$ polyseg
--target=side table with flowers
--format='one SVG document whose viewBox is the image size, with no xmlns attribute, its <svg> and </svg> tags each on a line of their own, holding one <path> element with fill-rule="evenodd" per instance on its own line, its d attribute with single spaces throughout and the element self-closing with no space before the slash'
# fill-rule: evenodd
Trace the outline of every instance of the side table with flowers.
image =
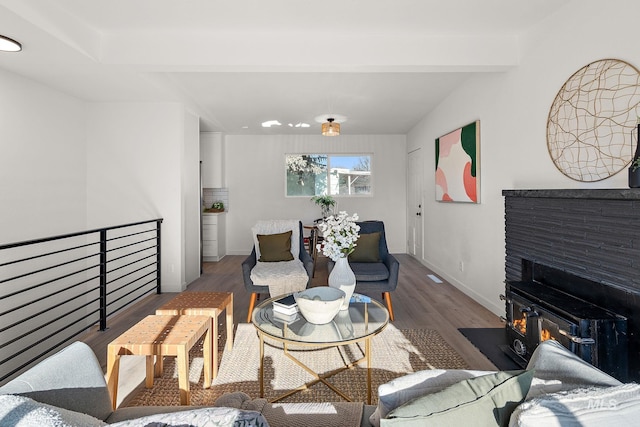
<svg viewBox="0 0 640 427">
<path fill-rule="evenodd" d="M 326 218 L 318 227 L 323 236 L 324 240 L 322 251 L 324 255 L 330 258 L 336 263 L 328 278 L 328 283 L 330 287 L 337 288 L 345 292 L 346 296 L 341 310 L 348 310 L 349 303 L 355 288 L 356 281 L 355 276 L 348 263 L 348 255 L 354 251 L 359 235 L 360 228 L 356 223 L 358 216 L 355 212 L 351 217 L 345 211 L 341 211 L 336 215 L 332 215 Z"/>
</svg>

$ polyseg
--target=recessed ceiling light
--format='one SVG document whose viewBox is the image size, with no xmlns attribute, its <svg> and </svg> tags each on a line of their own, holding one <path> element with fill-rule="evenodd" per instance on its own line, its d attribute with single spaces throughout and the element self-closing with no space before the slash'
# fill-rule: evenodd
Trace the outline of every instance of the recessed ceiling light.
<svg viewBox="0 0 640 427">
<path fill-rule="evenodd" d="M 262 127 L 269 128 L 273 126 L 281 126 L 281 124 L 279 121 L 275 120 L 270 120 L 262 123 Z"/>
<path fill-rule="evenodd" d="M 310 126 L 311 125 L 306 123 L 300 122 L 296 124 L 295 125 L 291 123 L 288 124 L 289 127 L 302 128 L 309 128 Z"/>
<path fill-rule="evenodd" d="M 325 114 L 315 117 L 315 121 L 319 123 L 323 123 L 327 121 L 331 117 L 335 123 L 343 123 L 347 121 L 347 117 L 343 115 L 339 114 L 329 113 L 330 114 Z"/>
<path fill-rule="evenodd" d="M 0 35 L 0 51 L 11 52 L 17 52 L 22 50 L 22 47 L 20 43 L 8 37 Z"/>
</svg>

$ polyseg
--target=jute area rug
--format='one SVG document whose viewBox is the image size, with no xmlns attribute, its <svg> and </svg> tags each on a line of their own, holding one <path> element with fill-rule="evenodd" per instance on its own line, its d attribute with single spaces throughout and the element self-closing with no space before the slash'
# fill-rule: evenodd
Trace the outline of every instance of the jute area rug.
<svg viewBox="0 0 640 427">
<path fill-rule="evenodd" d="M 379 385 L 411 372 L 428 369 L 469 369 L 468 365 L 444 339 L 434 330 L 400 330 L 389 324 L 384 331 L 372 339 L 372 404 L 377 404 L 377 389 Z M 202 389 L 202 350 L 200 345 L 195 345 L 191 352 L 190 378 L 191 406 L 212 406 L 217 398 L 228 392 L 242 391 L 253 398 L 259 398 L 259 339 L 253 324 L 243 324 L 238 326 L 232 351 L 224 351 L 217 377 L 209 389 Z M 265 341 L 265 398 L 271 400 L 312 380 L 312 376 L 284 355 L 280 343 Z M 326 349 L 290 348 L 291 353 L 316 372 L 321 373 L 331 372 L 364 356 L 364 343 Z M 177 373 L 173 358 L 165 358 L 163 377 L 155 379 L 152 389 L 140 388 L 125 402 L 124 406 L 152 406 L 179 405 Z M 366 402 L 366 364 L 364 361 L 355 367 L 339 373 L 328 380 L 355 401 Z M 338 402 L 344 400 L 323 384 L 319 383 L 287 398 L 281 402 Z"/>
</svg>

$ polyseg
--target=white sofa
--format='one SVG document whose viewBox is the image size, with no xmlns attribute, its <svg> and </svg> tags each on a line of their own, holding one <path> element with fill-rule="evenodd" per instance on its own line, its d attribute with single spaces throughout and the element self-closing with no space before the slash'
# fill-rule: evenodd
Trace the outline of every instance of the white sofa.
<svg viewBox="0 0 640 427">
<path fill-rule="evenodd" d="M 360 427 L 417 426 L 536 426 L 567 426 L 584 427 L 610 424 L 619 427 L 640 425 L 640 386 L 636 384 L 624 384 L 582 360 L 555 341 L 546 341 L 537 348 L 525 370 L 509 372 L 459 370 L 425 370 L 403 376 L 378 387 L 378 406 L 364 405 Z M 269 404 L 262 399 L 252 399 L 242 392 L 220 397 L 216 404 L 256 410 L 262 413 L 272 427 L 294 425 L 283 421 L 282 414 L 290 412 L 287 404 Z M 295 425 L 325 426 L 321 412 L 309 416 L 307 424 L 298 424 L 300 415 Z"/>
<path fill-rule="evenodd" d="M 62 350 L 47 358 L 0 388 L 0 426 L 23 427 L 83 427 L 104 426 L 131 427 L 208 426 L 267 427 L 268 423 L 260 413 L 230 408 L 201 408 L 181 406 L 161 407 L 134 407 L 112 410 L 110 397 L 102 369 L 91 348 L 81 342 L 75 342 Z"/>
<path fill-rule="evenodd" d="M 112 410 L 103 372 L 91 349 L 83 343 L 77 342 L 48 358 L 0 388 L 0 425 L 16 427 L 114 426 L 174 426 L 178 425 L 248 427 L 307 426 L 422 426 L 489 425 L 536 426 L 599 426 L 609 424 L 618 427 L 640 425 L 640 387 L 636 384 L 623 384 L 580 359 L 555 342 L 547 341 L 536 349 L 526 371 L 500 372 L 457 370 L 426 370 L 403 376 L 379 387 L 377 407 L 356 403 L 271 404 L 261 399 L 253 399 L 241 392 L 223 395 L 213 407 L 135 407 Z"/>
</svg>

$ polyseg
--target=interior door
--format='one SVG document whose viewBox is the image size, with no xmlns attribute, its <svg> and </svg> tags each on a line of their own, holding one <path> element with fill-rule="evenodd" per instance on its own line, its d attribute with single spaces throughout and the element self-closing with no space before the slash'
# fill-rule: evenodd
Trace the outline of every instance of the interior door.
<svg viewBox="0 0 640 427">
<path fill-rule="evenodd" d="M 422 149 L 416 149 L 408 154 L 408 207 L 407 212 L 408 216 L 407 220 L 408 252 L 411 255 L 419 259 L 423 259 L 423 222 L 422 218 L 424 165 L 422 159 Z"/>
</svg>

